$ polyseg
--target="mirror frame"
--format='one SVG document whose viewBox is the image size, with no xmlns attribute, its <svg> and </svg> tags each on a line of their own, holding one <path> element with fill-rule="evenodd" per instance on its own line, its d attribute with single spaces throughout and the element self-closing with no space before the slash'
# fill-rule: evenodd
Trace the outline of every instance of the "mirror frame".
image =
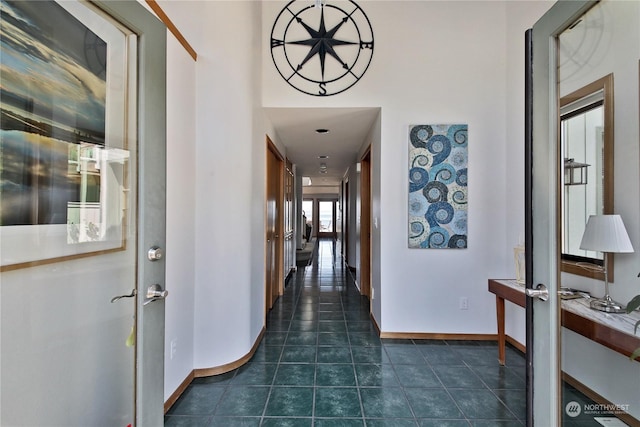
<svg viewBox="0 0 640 427">
<path fill-rule="evenodd" d="M 611 73 L 565 96 L 560 98 L 560 108 L 601 90 L 603 91 L 603 116 L 604 120 L 603 163 L 603 214 L 613 214 L 614 208 L 614 97 L 613 74 Z M 604 281 L 604 272 L 587 269 L 580 267 L 578 262 L 564 259 L 561 252 L 561 271 L 572 274 Z M 614 254 L 609 254 L 607 264 L 608 278 L 609 284 L 614 282 Z M 563 236 L 559 234 L 558 248 L 561 248 L 561 240 Z M 560 204 L 558 208 L 563 210 L 564 206 Z M 559 193 L 564 190 L 560 188 Z M 560 125 L 560 119 L 557 124 Z"/>
</svg>

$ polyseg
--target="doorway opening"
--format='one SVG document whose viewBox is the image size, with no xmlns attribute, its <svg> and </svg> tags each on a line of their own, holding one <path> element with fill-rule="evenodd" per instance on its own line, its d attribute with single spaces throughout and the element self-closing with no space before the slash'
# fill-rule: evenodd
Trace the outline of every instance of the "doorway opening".
<svg viewBox="0 0 640 427">
<path fill-rule="evenodd" d="M 336 212 L 337 200 L 318 200 L 318 238 L 325 238 L 336 239 Z"/>
</svg>

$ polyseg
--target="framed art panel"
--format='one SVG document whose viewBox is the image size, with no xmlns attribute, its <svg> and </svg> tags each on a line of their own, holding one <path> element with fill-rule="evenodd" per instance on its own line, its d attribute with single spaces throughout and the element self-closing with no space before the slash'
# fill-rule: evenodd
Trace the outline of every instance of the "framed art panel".
<svg viewBox="0 0 640 427">
<path fill-rule="evenodd" d="M 0 64 L 2 83 L 0 90 L 0 183 L 0 267 L 2 271 L 110 251 L 124 249 L 127 210 L 126 199 L 130 177 L 126 124 L 130 113 L 129 78 L 132 69 L 127 58 L 135 48 L 128 36 L 103 17 L 75 2 L 4 2 Z"/>
<path fill-rule="evenodd" d="M 408 248 L 461 249 L 467 248 L 467 201 L 468 126 L 464 124 L 452 124 L 450 125 L 412 125 L 409 129 L 409 233 Z"/>
</svg>

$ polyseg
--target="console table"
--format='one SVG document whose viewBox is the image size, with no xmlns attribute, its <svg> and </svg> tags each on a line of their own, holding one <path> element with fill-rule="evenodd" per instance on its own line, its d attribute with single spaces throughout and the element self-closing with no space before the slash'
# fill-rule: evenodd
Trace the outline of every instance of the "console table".
<svg viewBox="0 0 640 427">
<path fill-rule="evenodd" d="M 640 313 L 636 312 L 629 314 L 611 314 L 591 309 L 587 298 L 563 300 L 561 304 L 561 322 L 562 326 L 624 355 L 630 356 L 636 348 L 640 348 L 640 336 L 634 334 L 634 325 L 640 318 Z M 524 285 L 510 279 L 488 279 L 488 290 L 496 295 L 496 306 L 498 333 L 499 363 L 504 366 L 505 361 L 505 343 L 506 339 L 504 323 L 505 323 L 504 300 L 509 301 L 522 307 L 526 307 L 526 297 L 524 293 Z"/>
</svg>

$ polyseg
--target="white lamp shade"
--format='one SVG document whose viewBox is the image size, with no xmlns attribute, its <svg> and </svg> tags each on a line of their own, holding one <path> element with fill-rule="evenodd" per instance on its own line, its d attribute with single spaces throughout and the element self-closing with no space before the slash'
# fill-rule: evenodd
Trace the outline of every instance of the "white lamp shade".
<svg viewBox="0 0 640 427">
<path fill-rule="evenodd" d="M 629 253 L 634 251 L 621 217 L 617 215 L 594 215 L 590 216 L 586 225 L 580 246 L 580 249 L 612 253 Z"/>
</svg>

